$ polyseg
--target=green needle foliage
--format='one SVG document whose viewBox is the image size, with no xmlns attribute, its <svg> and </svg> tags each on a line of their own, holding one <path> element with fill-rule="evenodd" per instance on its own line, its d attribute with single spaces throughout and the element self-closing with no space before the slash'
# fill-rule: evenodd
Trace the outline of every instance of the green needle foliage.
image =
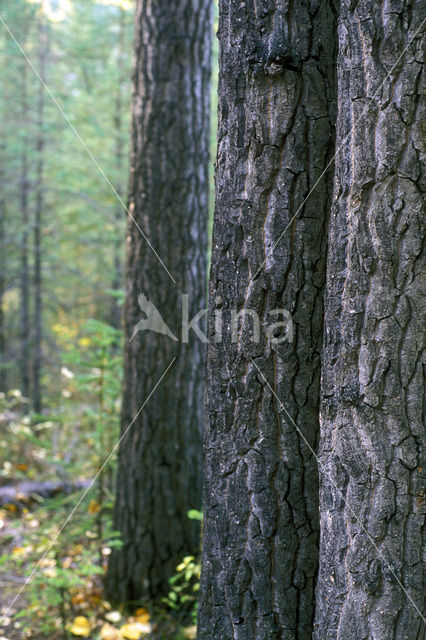
<svg viewBox="0 0 426 640">
<path fill-rule="evenodd" d="M 2 256 L 0 290 L 1 321 L 0 334 L 0 391 L 21 387 L 22 372 L 17 358 L 22 340 L 19 318 L 23 304 L 21 292 L 23 233 L 27 241 L 29 326 L 26 338 L 29 354 L 27 368 L 31 373 L 34 344 L 34 310 L 32 301 L 34 282 L 34 220 L 37 189 L 41 186 L 43 194 L 41 235 L 42 269 L 43 337 L 42 389 L 48 405 L 51 395 L 60 391 L 63 338 L 78 335 L 88 317 L 118 326 L 120 321 L 116 296 L 121 288 L 126 213 L 120 199 L 124 200 L 127 186 L 133 18 L 133 2 L 74 0 L 65 2 L 17 0 L 12 3 L 1 0 L 0 14 L 35 69 L 39 70 L 39 52 L 38 23 L 41 19 L 47 22 L 46 84 L 60 106 L 60 110 L 46 91 L 43 123 L 38 123 L 36 108 L 40 81 L 5 28 L 0 23 L 0 117 L 2 124 L 2 140 L 0 148 L 0 252 Z M 26 159 L 28 223 L 22 226 L 22 165 L 24 152 Z M 40 152 L 37 148 L 37 141 L 41 134 L 44 142 L 42 186 L 38 184 L 36 169 Z M 23 105 L 23 89 L 26 93 L 26 111 Z"/>
</svg>

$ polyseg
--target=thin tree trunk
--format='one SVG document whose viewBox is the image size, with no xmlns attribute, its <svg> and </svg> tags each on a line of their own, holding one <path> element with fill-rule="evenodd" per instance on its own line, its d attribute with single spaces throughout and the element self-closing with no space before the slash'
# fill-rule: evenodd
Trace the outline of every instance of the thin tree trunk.
<svg viewBox="0 0 426 640">
<path fill-rule="evenodd" d="M 116 89 L 114 121 L 115 147 L 115 164 L 117 176 L 122 176 L 124 168 L 123 137 L 123 94 L 123 85 L 125 78 L 123 61 L 125 42 L 125 13 L 124 9 L 120 8 L 118 53 L 117 56 L 118 80 Z M 123 207 L 118 204 L 116 209 L 115 218 L 115 236 L 113 254 L 113 283 L 112 288 L 117 294 L 122 286 L 122 248 L 121 223 L 125 214 Z M 114 297 L 112 302 L 111 315 L 111 325 L 118 329 L 121 327 L 121 309 L 118 298 Z M 115 186 L 118 195 L 122 198 L 124 193 L 123 186 L 119 181 Z"/>
<path fill-rule="evenodd" d="M 204 533 L 198 640 L 290 640 L 311 638 L 314 608 L 313 595 L 318 563 L 318 482 L 315 455 L 319 432 L 319 389 L 328 211 L 331 203 L 331 179 L 329 174 L 316 185 L 332 156 L 335 89 L 334 50 L 335 23 L 332 2 L 285 3 L 221 0 L 219 23 L 220 58 L 219 81 L 219 122 L 215 212 L 209 297 L 210 301 L 205 446 Z M 290 311 L 294 325 L 294 338 L 282 331 L 280 344 L 266 335 L 267 326 L 287 321 L 285 314 L 273 315 L 275 309 Z M 246 312 L 239 331 L 233 342 L 231 311 Z M 260 342 L 254 342 L 252 310 L 260 317 Z M 223 335 L 220 342 L 216 326 L 222 313 Z"/>
<path fill-rule="evenodd" d="M 28 125 L 28 77 L 27 63 L 25 60 L 22 67 L 21 104 L 22 128 L 23 133 L 21 143 L 21 178 L 20 187 L 21 231 L 21 244 L 20 251 L 21 255 L 20 276 L 20 366 L 21 390 L 24 397 L 29 398 L 30 388 L 30 371 L 31 367 L 30 352 L 29 285 L 28 243 L 29 227 L 28 200 L 29 185 L 28 172 L 28 157 L 27 147 L 28 141 L 26 129 Z"/>
<path fill-rule="evenodd" d="M 425 328 L 420 296 L 422 281 L 424 222 L 422 200 L 425 184 L 421 161 L 421 118 L 425 111 L 421 101 L 421 33 L 415 34 L 423 19 L 421 2 L 376 3 L 371 0 L 361 3 L 342 0 L 339 24 L 338 97 L 339 105 L 335 188 L 331 221 L 326 306 L 321 409 L 321 538 L 315 638 L 319 640 L 418 640 L 425 637 L 425 626 L 420 614 L 423 596 L 421 563 L 425 461 L 421 459 L 422 407 L 424 397 L 421 352 Z"/>
<path fill-rule="evenodd" d="M 43 196 L 43 173 L 45 140 L 44 131 L 45 88 L 40 81 L 38 91 L 37 116 L 37 137 L 36 150 L 37 154 L 36 173 L 36 195 L 34 229 L 34 311 L 33 376 L 32 398 L 34 411 L 38 413 L 42 412 L 42 394 L 41 385 L 42 363 L 42 244 L 41 237 L 43 222 L 42 218 L 44 205 Z M 42 81 L 46 83 L 46 61 L 48 42 L 47 26 L 44 14 L 44 1 L 40 8 L 38 33 L 39 49 L 39 73 Z"/>
<path fill-rule="evenodd" d="M 7 267 L 6 260 L 6 249 L 5 226 L 6 210 L 5 183 L 6 177 L 4 168 L 5 164 L 5 144 L 0 141 L 0 392 L 5 392 L 7 388 L 6 355 L 6 334 L 4 304 L 4 297 L 6 290 L 6 271 Z"/>
<path fill-rule="evenodd" d="M 162 596 L 169 589 L 168 580 L 184 555 L 195 551 L 199 545 L 199 531 L 193 522 L 187 519 L 187 510 L 201 506 L 201 476 L 202 390 L 204 345 L 191 334 L 189 344 L 149 331 L 141 331 L 130 341 L 136 323 L 144 316 L 138 304 L 138 295 L 143 294 L 157 308 L 172 331 L 179 337 L 181 321 L 181 292 L 189 293 L 189 318 L 205 306 L 208 197 L 209 101 L 211 6 L 210 0 L 177 0 L 173 3 L 162 0 L 138 0 L 136 11 L 136 59 L 132 113 L 132 136 L 129 210 L 175 279 L 174 283 L 130 217 L 127 232 L 124 379 L 122 426 L 123 433 L 139 414 L 120 446 L 114 525 L 122 533 L 123 547 L 112 552 L 105 586 L 109 597 L 121 601 Z M 175 356 L 175 363 L 146 405 L 140 409 Z"/>
</svg>

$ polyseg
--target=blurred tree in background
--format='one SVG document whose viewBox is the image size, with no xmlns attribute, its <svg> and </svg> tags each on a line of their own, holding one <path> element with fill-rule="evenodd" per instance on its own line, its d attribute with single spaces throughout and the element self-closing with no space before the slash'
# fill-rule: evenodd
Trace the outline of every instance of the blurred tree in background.
<svg viewBox="0 0 426 640">
<path fill-rule="evenodd" d="M 185 302 L 189 322 L 206 308 L 207 235 L 209 179 L 209 136 L 212 4 L 209 0 L 175 0 L 137 0 L 135 26 L 135 63 L 133 79 L 129 216 L 126 237 L 124 382 L 121 421 L 122 434 L 118 463 L 114 526 L 122 535 L 123 546 L 112 551 L 106 582 L 106 593 L 112 601 L 128 602 L 142 598 L 157 600 L 167 594 L 175 568 L 188 553 L 195 554 L 199 548 L 200 533 L 198 524 L 186 517 L 188 510 L 201 507 L 204 357 L 205 345 L 193 333 L 185 340 L 183 326 Z M 147 300 L 159 310 L 176 338 L 149 331 L 133 334 L 142 310 L 149 316 Z"/>
</svg>

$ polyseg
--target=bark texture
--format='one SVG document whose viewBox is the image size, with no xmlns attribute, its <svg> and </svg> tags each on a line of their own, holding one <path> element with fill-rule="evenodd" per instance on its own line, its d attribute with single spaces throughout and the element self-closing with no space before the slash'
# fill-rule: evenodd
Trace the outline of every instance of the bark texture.
<svg viewBox="0 0 426 640">
<path fill-rule="evenodd" d="M 422 197 L 425 187 L 420 124 L 424 109 L 420 99 L 422 86 L 421 31 L 401 55 L 423 20 L 420 1 L 352 2 L 342 0 L 339 24 L 337 156 L 328 263 L 321 410 L 321 543 L 315 636 L 317 640 L 413 640 L 425 637 L 425 627 L 418 610 L 422 611 L 422 568 L 421 564 L 424 478 L 422 410 L 424 391 L 422 348 L 425 320 L 420 297 L 424 228 Z"/>
<path fill-rule="evenodd" d="M 187 519 L 187 510 L 201 506 L 201 439 L 203 420 L 203 377 L 204 345 L 192 336 L 188 344 L 148 331 L 141 331 L 129 342 L 136 324 L 144 316 L 138 305 L 138 294 L 144 294 L 156 307 L 177 338 L 181 335 L 181 292 L 189 293 L 189 314 L 191 318 L 205 306 L 208 199 L 209 127 L 209 89 L 211 34 L 211 4 L 209 0 L 138 0 L 136 12 L 136 53 L 132 115 L 132 136 L 129 210 L 175 279 L 174 283 L 132 220 L 128 221 L 127 242 L 125 325 L 125 373 L 121 429 L 126 430 L 174 357 L 175 364 L 142 411 L 120 446 L 114 526 L 121 531 L 124 547 L 112 553 L 107 579 L 107 590 L 110 598 L 121 601 L 162 596 L 168 588 L 168 580 L 182 556 L 199 548 L 199 531 L 195 523 Z"/>
<path fill-rule="evenodd" d="M 211 266 L 205 447 L 204 530 L 201 590 L 198 624 L 198 640 L 306 640 L 311 637 L 313 624 L 313 595 L 318 563 L 318 482 L 315 455 L 319 431 L 319 387 L 327 229 L 331 196 L 331 179 L 322 179 L 304 205 L 304 201 L 332 157 L 335 86 L 334 15 L 332 2 L 278 2 L 221 0 L 218 37 L 220 42 L 218 151 L 216 173 L 216 201 Z M 274 344 L 265 329 L 284 319 L 269 313 L 276 308 L 290 311 L 294 324 L 294 341 Z M 244 312 L 236 340 L 232 340 L 230 310 Z M 250 308 L 260 317 L 260 341 L 254 343 Z M 286 411 L 299 427 L 307 441 L 298 433 Z M 220 313 L 224 330 L 219 341 Z M 277 394 L 286 410 L 279 405 L 271 390 Z"/>
</svg>

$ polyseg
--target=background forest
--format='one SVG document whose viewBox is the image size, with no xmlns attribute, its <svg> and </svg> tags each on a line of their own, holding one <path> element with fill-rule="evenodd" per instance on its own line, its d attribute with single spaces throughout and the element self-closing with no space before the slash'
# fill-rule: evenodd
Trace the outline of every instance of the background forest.
<svg viewBox="0 0 426 640">
<path fill-rule="evenodd" d="M 422 540 L 425 513 L 424 406 L 424 172 L 423 6 L 421 0 L 350 0 L 242 1 L 185 0 L 0 0 L 0 560 L 0 640 L 86 637 L 95 640 L 151 639 L 246 640 L 405 640 L 424 638 Z"/>
<path fill-rule="evenodd" d="M 89 636 L 95 638 L 139 637 L 142 623 L 149 629 L 149 614 L 143 609 L 129 621 L 102 599 L 101 580 L 111 546 L 120 544 L 110 526 L 115 454 L 102 472 L 95 487 L 86 497 L 84 490 L 117 441 L 121 395 L 122 359 L 122 287 L 129 148 L 129 131 L 134 8 L 132 0 L 0 0 L 1 110 L 2 131 L 0 145 L 0 479 L 1 611 L 0 636 L 4 638 Z M 160 625 L 168 627 L 169 612 L 177 608 L 174 590 L 160 611 Z M 71 507 L 79 500 L 83 500 L 70 525 L 55 541 Z M 185 560 L 186 584 L 199 569 L 190 559 Z M 38 562 L 37 571 L 22 596 L 9 607 Z M 184 607 L 182 621 L 192 624 L 188 606 Z M 180 623 L 173 623 L 166 636 L 173 636 Z"/>
<path fill-rule="evenodd" d="M 85 321 L 90 318 L 118 327 L 123 250 L 124 214 L 114 190 L 122 197 L 126 189 L 128 165 L 130 84 L 133 19 L 131 3 L 97 2 L 45 3 L 42 15 L 39 2 L 1 2 L 2 16 L 30 60 L 38 70 L 63 111 L 54 102 L 2 24 L 2 82 L 1 105 L 3 129 L 1 154 L 2 160 L 2 322 L 1 326 L 2 364 L 2 391 L 16 387 L 34 402 L 35 387 L 41 387 L 41 407 L 62 396 L 64 377 L 59 374 L 65 350 L 89 345 Z M 40 374 L 35 368 L 38 335 L 37 330 L 38 256 L 40 252 L 43 295 L 43 356 L 45 364 Z M 95 163 L 96 161 L 111 181 L 110 188 Z M 42 218 L 37 218 L 42 197 Z M 72 123 L 85 145 L 79 140 Z"/>
</svg>

